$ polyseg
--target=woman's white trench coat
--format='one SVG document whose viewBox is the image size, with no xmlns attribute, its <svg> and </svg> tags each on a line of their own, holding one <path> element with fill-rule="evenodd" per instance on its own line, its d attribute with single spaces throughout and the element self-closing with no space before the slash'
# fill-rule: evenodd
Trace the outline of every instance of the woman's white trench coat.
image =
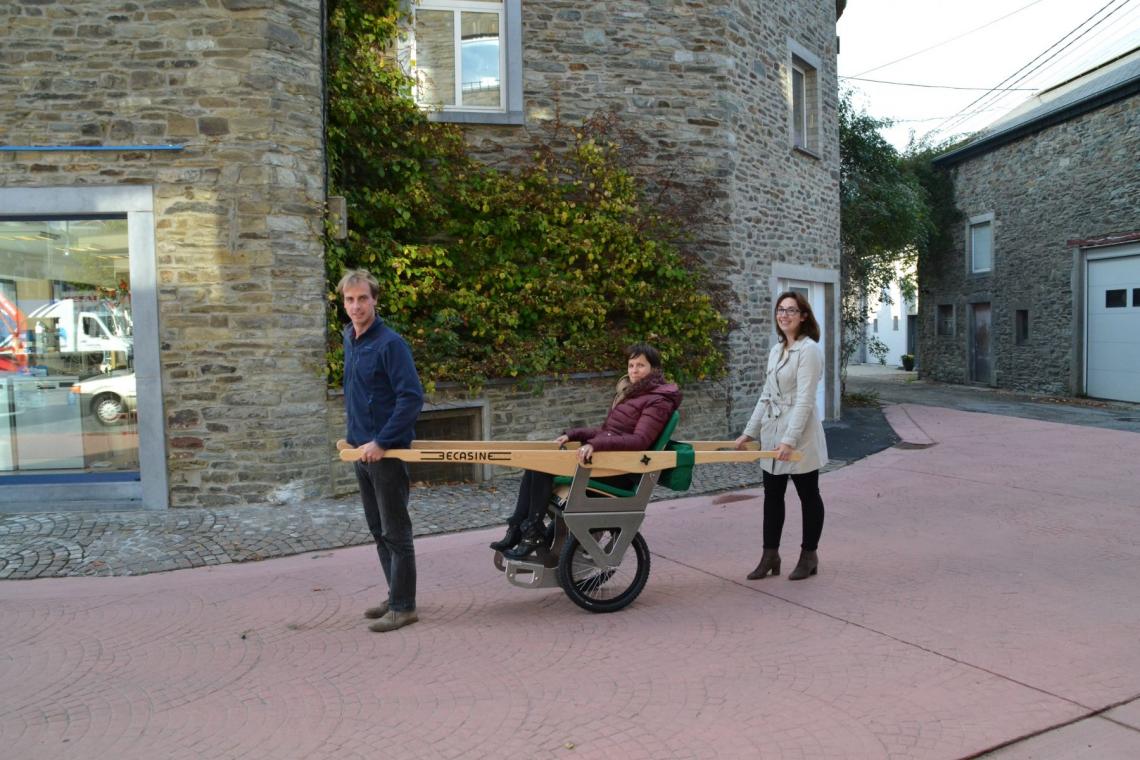
<svg viewBox="0 0 1140 760">
<path fill-rule="evenodd" d="M 801 474 L 822 468 L 828 462 L 826 440 L 815 402 L 818 385 L 822 378 L 823 356 L 821 347 L 809 337 L 802 336 L 786 349 L 778 340 L 769 353 L 765 382 L 759 400 L 743 434 L 760 442 L 761 448 L 771 450 L 784 443 L 800 451 L 803 457 L 799 462 L 761 459 L 762 469 L 773 474 Z"/>
</svg>

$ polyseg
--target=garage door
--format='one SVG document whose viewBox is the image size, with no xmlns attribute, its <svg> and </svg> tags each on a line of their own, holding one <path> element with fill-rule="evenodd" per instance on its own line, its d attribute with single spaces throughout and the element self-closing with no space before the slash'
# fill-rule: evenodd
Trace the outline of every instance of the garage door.
<svg viewBox="0 0 1140 760">
<path fill-rule="evenodd" d="M 1136 402 L 1140 402 L 1140 245 L 1121 246 L 1119 251 L 1102 250 L 1087 260 L 1087 315 L 1086 392 L 1092 397 Z"/>
</svg>

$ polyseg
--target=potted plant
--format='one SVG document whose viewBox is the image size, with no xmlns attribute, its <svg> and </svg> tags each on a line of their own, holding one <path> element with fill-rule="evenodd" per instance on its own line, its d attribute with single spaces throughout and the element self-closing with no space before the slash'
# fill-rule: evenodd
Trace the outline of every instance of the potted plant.
<svg viewBox="0 0 1140 760">
<path fill-rule="evenodd" d="M 904 354 L 900 356 L 902 365 L 902 366 L 905 371 L 913 371 L 915 363 L 915 358 L 913 354 Z"/>
</svg>

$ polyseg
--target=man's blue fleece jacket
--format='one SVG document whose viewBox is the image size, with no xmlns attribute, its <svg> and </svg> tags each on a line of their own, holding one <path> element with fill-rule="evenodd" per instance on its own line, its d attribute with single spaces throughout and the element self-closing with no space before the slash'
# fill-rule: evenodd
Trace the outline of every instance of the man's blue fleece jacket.
<svg viewBox="0 0 1140 760">
<path fill-rule="evenodd" d="M 404 339 L 377 317 L 363 335 L 356 337 L 353 324 L 347 325 L 343 331 L 344 359 L 344 389 L 348 443 L 359 447 L 371 440 L 384 449 L 408 447 L 414 439 L 414 426 L 423 405 L 423 390 L 410 349 Z"/>
</svg>

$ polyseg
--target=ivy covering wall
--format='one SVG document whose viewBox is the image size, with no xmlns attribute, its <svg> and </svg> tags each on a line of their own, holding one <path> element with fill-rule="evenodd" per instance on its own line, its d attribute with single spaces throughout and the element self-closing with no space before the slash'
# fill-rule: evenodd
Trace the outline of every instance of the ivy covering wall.
<svg viewBox="0 0 1140 760">
<path fill-rule="evenodd" d="M 409 340 L 425 383 L 452 380 L 476 386 L 488 379 L 615 369 L 624 366 L 624 346 L 646 340 L 662 349 L 669 374 L 682 383 L 720 376 L 726 364 L 720 346 L 727 329 L 696 258 L 683 253 L 679 233 L 700 223 L 691 203 L 665 209 L 647 202 L 646 186 L 661 178 L 639 176 L 614 116 L 600 116 L 561 130 L 556 139 L 534 145 L 530 163 L 512 170 L 491 168 L 470 157 L 460 128 L 430 121 L 411 98 L 411 84 L 393 55 L 401 21 L 396 0 L 334 0 L 329 7 L 329 125 L 330 193 L 348 198 L 349 238 L 329 241 L 327 256 L 329 296 L 329 382 L 339 386 L 342 368 L 340 329 L 346 320 L 334 289 L 344 269 L 360 267 L 372 271 L 381 283 L 380 316 Z"/>
</svg>

